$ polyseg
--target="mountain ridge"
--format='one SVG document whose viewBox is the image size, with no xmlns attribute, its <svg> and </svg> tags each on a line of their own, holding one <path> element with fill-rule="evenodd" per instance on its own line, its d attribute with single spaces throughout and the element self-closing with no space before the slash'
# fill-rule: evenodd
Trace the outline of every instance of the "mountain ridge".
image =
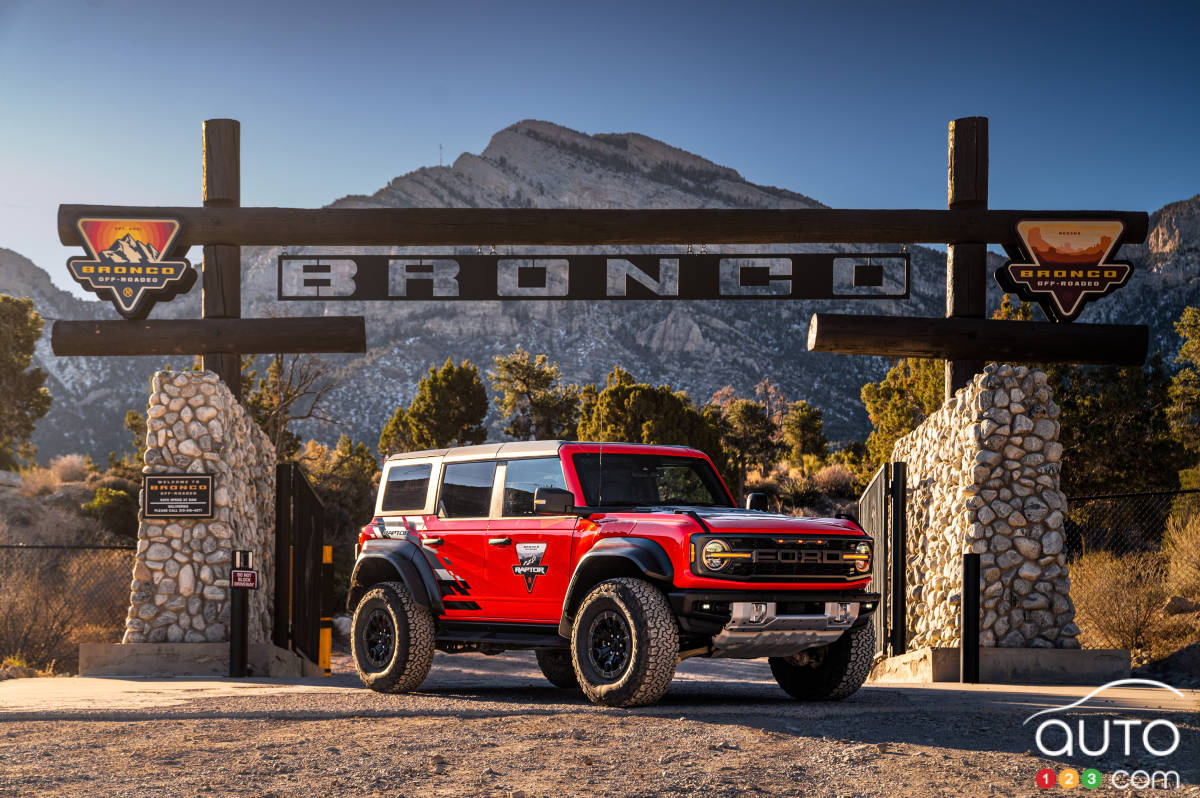
<svg viewBox="0 0 1200 798">
<path fill-rule="evenodd" d="M 938 316 L 944 313 L 945 253 L 912 245 L 912 287 L 910 301 L 820 302 L 767 300 L 575 303 L 565 301 L 454 303 L 420 302 L 308 302 L 289 305 L 275 301 L 276 260 L 281 247 L 243 247 L 243 316 L 364 314 L 370 350 L 363 356 L 326 356 L 340 383 L 330 394 L 332 414 L 343 420 L 339 427 L 305 424 L 299 432 L 329 442 L 343 431 L 372 445 L 396 404 L 407 404 L 426 369 L 447 359 L 469 359 L 486 372 L 492 357 L 522 346 L 559 362 L 567 381 L 601 383 L 613 365 L 621 365 L 639 379 L 683 388 L 700 404 L 726 383 L 747 396 L 762 377 L 779 382 L 790 399 L 807 399 L 824 410 L 831 439 L 861 438 L 869 430 L 858 389 L 886 371 L 886 360 L 806 352 L 809 315 L 814 311 Z M 798 192 L 746 182 L 737 171 L 638 133 L 586 134 L 548 122 L 524 120 L 495 133 L 482 153 L 463 153 L 449 166 L 423 167 L 387 181 L 374 194 L 341 196 L 326 207 L 813 208 L 826 206 Z M 49 373 L 56 402 L 34 436 L 42 457 L 81 449 L 97 458 L 130 445 L 120 422 L 128 408 L 143 408 L 148 377 L 169 359 L 178 367 L 190 365 L 191 358 L 56 359 L 49 353 L 47 328 L 35 359 Z M 1081 321 L 1149 322 L 1156 344 L 1168 341 L 1183 304 L 1200 304 L 1200 195 L 1155 210 L 1147 243 L 1121 250 L 1136 266 L 1130 285 L 1085 310 Z M 111 318 L 115 315 L 104 303 L 82 301 L 55 287 L 44 271 L 9 250 L 0 250 L 0 291 L 26 291 L 50 318 Z M 154 309 L 157 317 L 199 316 L 199 289 Z M 737 252 L 850 251 L 843 244 L 736 248 Z M 289 254 L 330 254 L 329 249 L 288 247 Z M 989 280 L 989 308 L 998 306 L 1000 290 Z M 383 248 L 342 247 L 336 252 L 382 252 Z M 894 251 L 894 247 L 854 247 L 853 251 Z M 390 248 L 392 255 L 416 252 L 413 248 Z M 501 431 L 492 417 L 492 438 Z M 1002 261 L 993 255 L 990 270 Z M 734 250 L 710 245 L 709 251 Z"/>
</svg>

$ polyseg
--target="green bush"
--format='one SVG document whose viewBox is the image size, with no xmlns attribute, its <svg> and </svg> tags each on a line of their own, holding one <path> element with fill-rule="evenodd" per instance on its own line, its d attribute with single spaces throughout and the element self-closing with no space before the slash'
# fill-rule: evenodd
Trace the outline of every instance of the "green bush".
<svg viewBox="0 0 1200 798">
<path fill-rule="evenodd" d="M 101 485 L 96 490 L 93 500 L 83 505 L 82 509 L 85 514 L 96 519 L 108 530 L 119 537 L 136 538 L 138 534 L 138 503 L 136 498 L 126 491 Z"/>
</svg>

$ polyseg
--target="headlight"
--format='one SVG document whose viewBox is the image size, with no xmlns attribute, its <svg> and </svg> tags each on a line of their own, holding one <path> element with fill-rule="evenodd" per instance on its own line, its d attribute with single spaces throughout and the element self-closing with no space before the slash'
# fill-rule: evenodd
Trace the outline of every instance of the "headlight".
<svg viewBox="0 0 1200 798">
<path fill-rule="evenodd" d="M 718 539 L 714 539 L 707 542 L 702 551 L 702 560 L 704 565 L 708 570 L 717 571 L 724 569 L 729 562 L 729 558 L 722 555 L 728 555 L 732 549 L 725 541 Z"/>
<path fill-rule="evenodd" d="M 870 559 L 871 551 L 870 545 L 865 542 L 860 542 L 855 546 L 854 553 L 854 565 L 856 571 L 863 572 L 870 571 L 871 565 Z"/>
</svg>

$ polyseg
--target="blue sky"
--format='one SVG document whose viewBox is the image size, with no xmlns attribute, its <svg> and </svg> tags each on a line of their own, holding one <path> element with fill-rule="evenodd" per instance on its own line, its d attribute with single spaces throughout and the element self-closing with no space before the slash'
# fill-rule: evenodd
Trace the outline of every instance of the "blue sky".
<svg viewBox="0 0 1200 798">
<path fill-rule="evenodd" d="M 77 252 L 58 245 L 54 218 L 58 203 L 200 204 L 200 124 L 208 117 L 242 120 L 243 204 L 318 207 L 346 194 L 372 192 L 397 175 L 438 162 L 440 143 L 448 164 L 462 151 L 480 152 L 494 132 L 524 118 L 544 119 L 590 133 L 638 131 L 736 169 L 750 180 L 796 190 L 834 207 L 945 207 L 946 125 L 951 118 L 981 114 L 991 118 L 991 207 L 1153 209 L 1200 193 L 1200 3 L 601 2 L 223 2 L 28 2 L 0 0 L 0 244 L 29 256 L 68 288 L 64 259 Z"/>
</svg>

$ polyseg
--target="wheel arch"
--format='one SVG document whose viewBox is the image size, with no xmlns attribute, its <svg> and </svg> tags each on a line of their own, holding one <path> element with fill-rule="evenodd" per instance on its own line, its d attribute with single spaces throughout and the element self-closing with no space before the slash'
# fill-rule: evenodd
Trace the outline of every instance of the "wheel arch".
<svg viewBox="0 0 1200 798">
<path fill-rule="evenodd" d="M 374 585 L 386 581 L 399 581 L 403 583 L 416 602 L 430 611 L 435 618 L 442 614 L 443 606 L 435 575 L 424 554 L 417 545 L 407 540 L 383 540 L 372 542 L 360 555 L 353 569 L 347 601 L 347 609 L 352 612 L 365 592 Z"/>
<path fill-rule="evenodd" d="M 599 542 L 580 559 L 573 573 L 566 592 L 558 630 L 560 637 L 569 638 L 574 616 L 584 597 L 598 584 L 609 579 L 625 577 L 641 578 L 664 590 L 671 588 L 673 577 L 673 568 L 669 558 L 662 546 L 654 541 L 642 538 L 608 538 Z"/>
</svg>

